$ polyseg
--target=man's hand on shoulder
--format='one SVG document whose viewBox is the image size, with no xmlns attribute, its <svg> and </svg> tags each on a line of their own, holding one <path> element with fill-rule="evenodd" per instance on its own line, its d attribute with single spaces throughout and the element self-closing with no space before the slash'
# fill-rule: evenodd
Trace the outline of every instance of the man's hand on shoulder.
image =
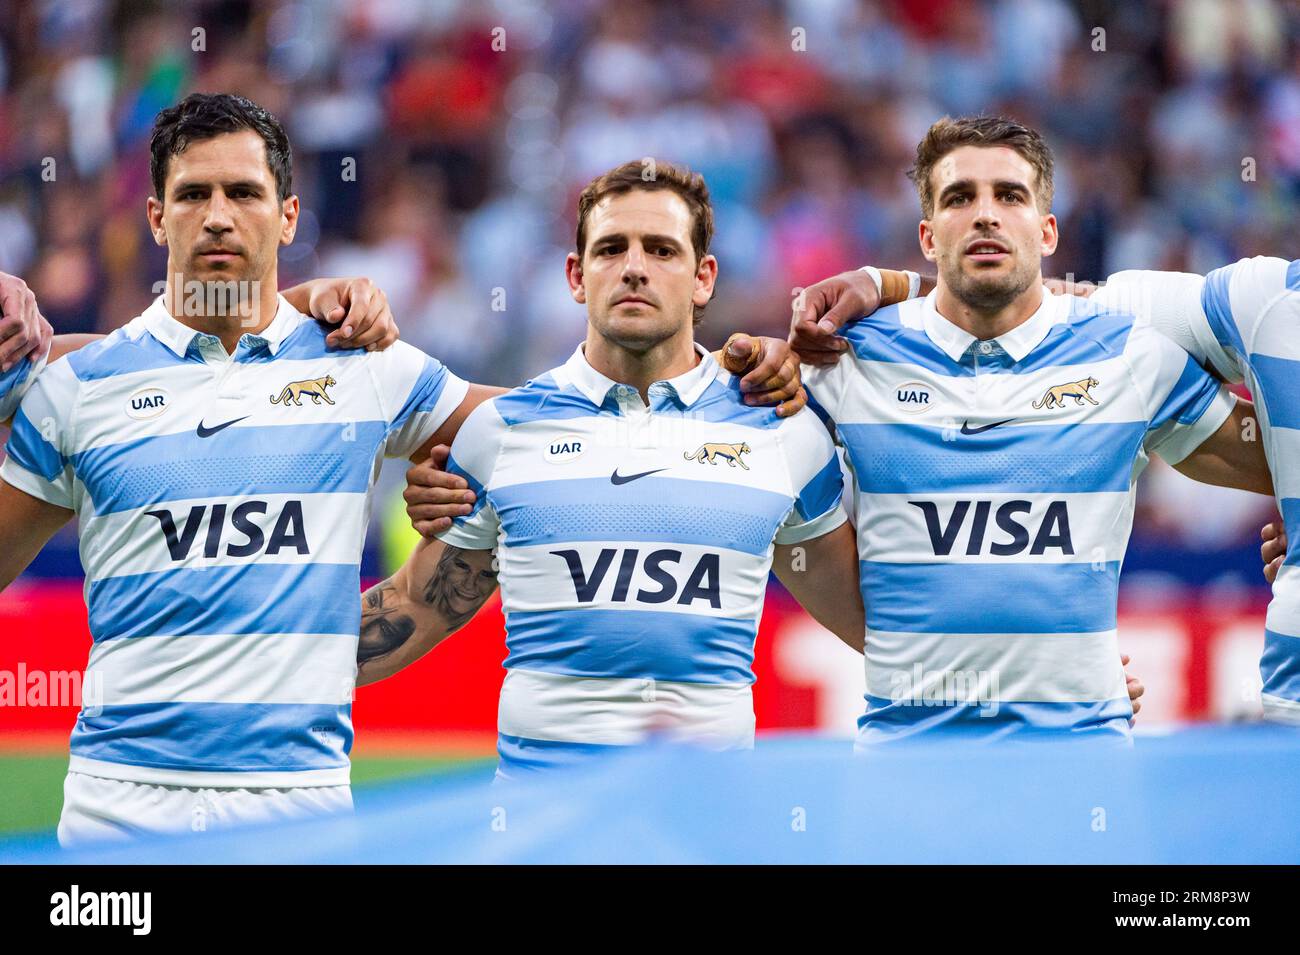
<svg viewBox="0 0 1300 955">
<path fill-rule="evenodd" d="M 837 274 L 800 291 L 794 298 L 789 343 L 801 361 L 816 366 L 833 365 L 850 346 L 839 334 L 842 328 L 875 311 L 883 305 L 896 304 L 925 291 L 926 281 L 913 273 L 884 269 L 860 269 Z"/>
<path fill-rule="evenodd" d="M 1089 297 L 1100 288 L 1094 283 L 1086 281 L 1077 281 L 1052 278 L 1044 278 L 1044 284 L 1053 295 L 1073 295 L 1079 297 Z"/>
<path fill-rule="evenodd" d="M 53 329 L 39 312 L 35 295 L 21 278 L 0 271 L 0 373 L 7 372 L 26 356 L 38 360 L 48 349 L 53 337 Z"/>
<path fill-rule="evenodd" d="M 340 326 L 327 335 L 326 342 L 332 348 L 383 351 L 399 339 L 399 332 L 385 293 L 368 278 L 326 278 L 310 280 L 283 292 L 286 299 L 296 308 L 325 324 Z"/>
<path fill-rule="evenodd" d="M 787 343 L 773 338 L 736 333 L 731 336 L 721 350 L 714 353 L 714 357 L 728 372 L 741 378 L 740 387 L 746 404 L 753 406 L 775 406 L 778 417 L 790 417 L 806 406 L 807 396 L 801 384 L 798 359 Z"/>
</svg>

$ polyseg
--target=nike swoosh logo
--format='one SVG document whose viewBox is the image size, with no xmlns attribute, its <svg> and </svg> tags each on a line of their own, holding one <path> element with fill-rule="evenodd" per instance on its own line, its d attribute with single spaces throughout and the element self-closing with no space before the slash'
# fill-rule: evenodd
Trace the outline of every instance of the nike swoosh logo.
<svg viewBox="0 0 1300 955">
<path fill-rule="evenodd" d="M 250 416 L 245 416 L 240 418 L 231 420 L 213 427 L 205 427 L 201 420 L 197 428 L 197 433 L 200 438 L 206 438 L 240 421 L 244 420 Z"/>
<path fill-rule="evenodd" d="M 658 473 L 668 468 L 652 470 L 630 475 L 623 476 L 618 473 L 617 469 L 612 474 L 610 480 L 615 485 L 620 485 L 625 484 L 645 476 Z"/>
<path fill-rule="evenodd" d="M 1015 420 L 1013 418 L 974 428 L 969 427 L 968 422 L 964 421 L 960 431 L 963 435 L 972 435 L 982 433 Z"/>
</svg>

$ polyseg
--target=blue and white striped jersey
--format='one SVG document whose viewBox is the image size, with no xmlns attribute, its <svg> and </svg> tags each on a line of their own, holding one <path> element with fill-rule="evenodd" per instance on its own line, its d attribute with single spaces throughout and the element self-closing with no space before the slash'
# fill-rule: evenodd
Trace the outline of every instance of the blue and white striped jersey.
<svg viewBox="0 0 1300 955">
<path fill-rule="evenodd" d="M 171 317 L 160 300 L 112 335 L 52 363 L 38 378 L 18 409 L 0 477 L 30 495 L 77 512 L 92 644 L 85 684 L 89 690 L 71 739 L 71 770 L 116 779 L 187 786 L 282 787 L 347 783 L 352 732 L 350 703 L 360 622 L 359 567 L 371 487 L 384 455 L 414 454 L 461 401 L 468 387 L 436 361 L 402 342 L 383 352 L 327 349 L 324 329 L 281 299 L 275 319 L 260 335 L 244 334 L 232 357 L 214 337 L 196 332 Z"/>
<path fill-rule="evenodd" d="M 859 744 L 940 729 L 996 736 L 1038 731 L 1127 735 L 1131 710 L 1116 642 L 1117 584 L 1133 516 L 1134 482 L 1153 451 L 1176 463 L 1202 443 L 1230 414 L 1234 400 L 1187 353 L 1128 314 L 1109 312 L 1085 300 L 1044 293 L 1042 305 L 1029 320 L 999 338 L 981 342 L 938 314 L 933 295 L 880 310 L 845 331 L 852 351 L 829 369 L 804 369 L 812 399 L 833 419 L 854 474 L 861 582 L 867 617 L 865 715 L 859 720 Z"/>
<path fill-rule="evenodd" d="M 1186 274 L 1133 271 L 1116 273 L 1094 297 L 1105 303 L 1124 303 L 1229 381 L 1245 381 L 1252 395 L 1279 506 L 1288 535 L 1288 550 L 1268 609 L 1261 669 L 1264 714 L 1272 720 L 1300 724 L 1300 262 L 1268 257 L 1244 259 L 1202 276 Z"/>
<path fill-rule="evenodd" d="M 773 409 L 745 406 L 736 380 L 702 349 L 699 365 L 679 377 L 650 386 L 648 407 L 634 388 L 610 380 L 591 367 L 580 348 L 566 364 L 474 410 L 456 436 L 448 469 L 465 477 L 478 496 L 474 510 L 440 537 L 461 549 L 496 549 L 509 648 L 498 716 L 502 776 L 523 769 L 554 766 L 600 746 L 634 744 L 657 732 L 728 748 L 753 745 L 754 722 L 751 691 L 753 648 L 775 543 L 795 543 L 824 535 L 844 522 L 841 471 L 830 435 L 813 414 L 779 419 Z"/>
</svg>

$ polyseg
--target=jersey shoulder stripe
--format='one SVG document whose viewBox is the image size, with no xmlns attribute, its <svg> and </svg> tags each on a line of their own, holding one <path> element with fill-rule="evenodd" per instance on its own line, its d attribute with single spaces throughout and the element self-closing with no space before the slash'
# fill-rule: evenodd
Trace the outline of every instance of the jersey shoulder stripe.
<svg viewBox="0 0 1300 955">
<path fill-rule="evenodd" d="M 1267 404 L 1269 426 L 1277 428 L 1300 429 L 1300 360 L 1255 354 L 1250 357 L 1250 366 L 1259 386 L 1262 400 Z"/>
<path fill-rule="evenodd" d="M 934 346 L 921 324 L 922 299 L 881 309 L 845 330 L 844 334 L 858 360 L 914 365 L 926 371 L 949 377 L 969 377 L 977 374 L 973 365 L 953 363 Z M 1068 317 L 1052 326 L 1043 341 L 1024 359 L 1009 366 L 1006 370 L 1016 374 L 1032 373 L 1050 367 L 1104 360 L 1123 353 L 1134 322 L 1133 316 L 1104 308 L 1081 299 L 1072 304 Z M 905 312 L 906 305 L 914 306 Z"/>
<path fill-rule="evenodd" d="M 285 338 L 280 344 L 273 357 L 268 355 L 262 356 L 262 360 L 308 360 L 328 357 L 332 359 L 359 360 L 373 360 L 379 353 L 369 352 L 364 349 L 344 349 L 329 346 L 326 342 L 327 337 L 333 329 L 324 327 L 317 321 L 305 318 Z"/>
<path fill-rule="evenodd" d="M 740 379 L 724 372 L 720 372 L 718 378 L 710 384 L 698 401 L 689 408 L 675 411 L 683 416 L 699 421 L 741 425 L 745 427 L 768 430 L 782 427 L 784 420 L 777 415 L 774 406 L 750 406 L 743 403 L 740 390 Z M 675 413 L 666 408 L 665 413 Z"/>
<path fill-rule="evenodd" d="M 942 375 L 953 376 L 974 374 L 971 370 L 954 365 L 935 349 L 920 324 L 921 299 L 885 307 L 845 328 L 842 333 L 857 359 L 864 361 L 915 365 L 927 371 Z M 904 319 L 911 319 L 915 316 L 914 323 L 905 323 Z"/>
<path fill-rule="evenodd" d="M 600 412 L 576 387 L 559 383 L 553 370 L 492 399 L 490 403 L 507 426 L 512 427 L 529 422 L 582 417 Z"/>
<path fill-rule="evenodd" d="M 1230 301 L 1231 266 L 1211 271 L 1207 274 L 1202 293 L 1202 308 L 1208 320 L 1215 338 L 1220 344 L 1233 348 L 1238 355 L 1245 355 L 1245 349 L 1239 329 L 1233 319 Z"/>
<path fill-rule="evenodd" d="M 64 357 L 78 381 L 90 382 L 123 374 L 167 367 L 177 364 L 180 359 L 164 344 L 145 332 L 144 324 L 137 318 L 100 340 L 90 343 Z"/>
<path fill-rule="evenodd" d="M 66 467 L 68 460 L 55 445 L 48 441 L 40 428 L 28 418 L 26 411 L 20 406 L 13 419 L 11 435 L 6 445 L 6 459 L 47 481 L 54 481 Z"/>
</svg>

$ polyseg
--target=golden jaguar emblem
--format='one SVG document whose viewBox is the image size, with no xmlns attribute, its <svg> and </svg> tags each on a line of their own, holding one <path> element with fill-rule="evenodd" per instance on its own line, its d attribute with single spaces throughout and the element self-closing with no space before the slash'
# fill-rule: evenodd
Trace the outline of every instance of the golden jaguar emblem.
<svg viewBox="0 0 1300 955">
<path fill-rule="evenodd" d="M 1033 409 L 1064 407 L 1064 399 L 1073 398 L 1077 406 L 1083 405 L 1085 401 L 1094 405 L 1100 404 L 1089 393 L 1091 389 L 1098 386 L 1099 382 L 1095 378 L 1089 377 L 1081 380 L 1051 387 L 1047 389 L 1042 398 L 1032 404 Z"/>
<path fill-rule="evenodd" d="M 333 376 L 328 375 L 321 378 L 292 382 L 286 385 L 279 395 L 270 397 L 270 403 L 279 404 L 301 406 L 301 398 L 305 396 L 310 397 L 315 405 L 319 405 L 322 399 L 331 406 L 335 404 L 327 393 L 326 389 L 337 384 Z"/>
<path fill-rule="evenodd" d="M 698 461 L 702 463 L 707 462 L 715 466 L 719 457 L 725 460 L 729 467 L 735 467 L 738 463 L 743 469 L 750 470 L 741 457 L 744 453 L 752 453 L 748 444 L 743 442 L 739 444 L 711 443 L 705 443 L 693 453 L 684 453 L 684 459 Z"/>
</svg>

